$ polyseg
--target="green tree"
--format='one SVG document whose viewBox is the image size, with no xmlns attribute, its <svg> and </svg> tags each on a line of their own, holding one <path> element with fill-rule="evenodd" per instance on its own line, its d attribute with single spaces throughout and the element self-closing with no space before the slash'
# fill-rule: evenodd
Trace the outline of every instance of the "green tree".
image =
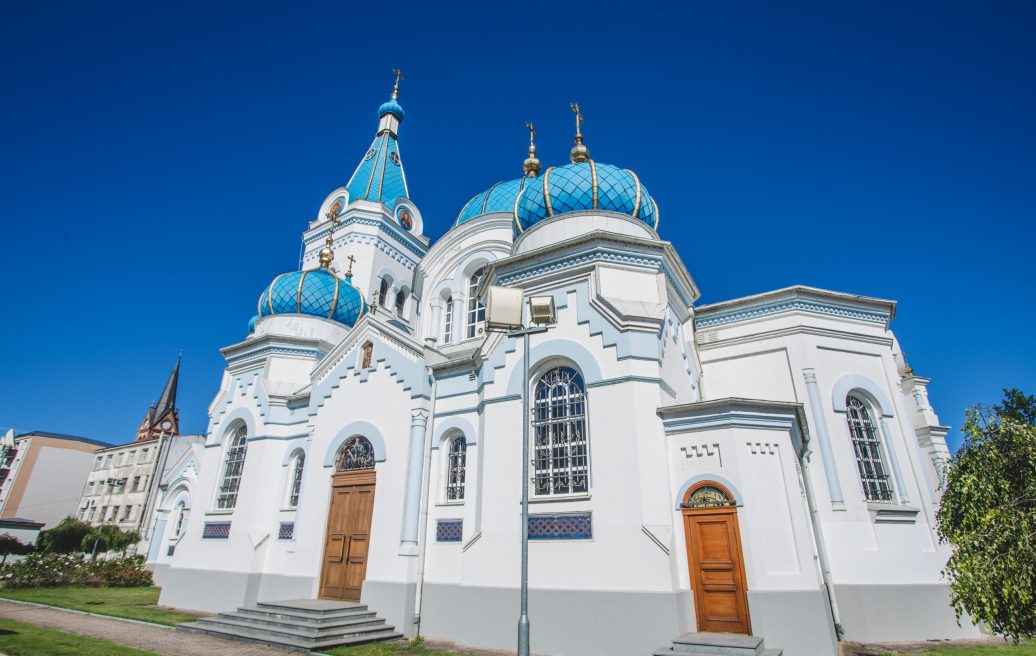
<svg viewBox="0 0 1036 656">
<path fill-rule="evenodd" d="M 89 552 L 94 554 L 112 551 L 122 551 L 124 556 L 128 549 L 141 541 L 141 537 L 137 532 L 120 530 L 117 526 L 110 524 L 106 524 L 95 528 L 81 538 L 80 551 Z"/>
<path fill-rule="evenodd" d="M 0 534 L 0 556 L 3 556 L 0 560 L 0 565 L 6 563 L 8 555 L 21 555 L 29 553 L 34 550 L 34 546 L 30 544 L 24 544 L 15 537 L 9 534 Z"/>
<path fill-rule="evenodd" d="M 53 553 L 70 553 L 79 551 L 84 536 L 91 531 L 91 526 L 72 517 L 67 517 L 54 527 L 41 532 L 37 540 L 37 544 L 40 550 Z"/>
<path fill-rule="evenodd" d="M 959 619 L 963 613 L 989 625 L 994 632 L 1014 638 L 1036 635 L 1036 397 L 1024 394 L 1016 389 L 1005 390 L 1001 403 L 990 408 L 975 406 L 968 409 L 963 430 L 964 442 L 952 461 L 937 518 L 940 537 L 954 546 L 954 551 L 946 566 L 945 573 L 950 583 L 952 603 Z"/>
</svg>

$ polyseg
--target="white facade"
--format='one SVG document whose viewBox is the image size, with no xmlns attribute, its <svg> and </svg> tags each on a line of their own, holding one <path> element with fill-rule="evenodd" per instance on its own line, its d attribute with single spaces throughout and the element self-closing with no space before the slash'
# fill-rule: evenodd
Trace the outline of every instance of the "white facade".
<svg viewBox="0 0 1036 656">
<path fill-rule="evenodd" d="M 140 532 L 146 524 L 147 512 L 153 493 L 153 484 L 161 459 L 161 452 L 167 445 L 169 437 L 160 438 L 97 450 L 82 492 L 77 518 L 95 526 L 114 524 L 123 530 Z"/>
<path fill-rule="evenodd" d="M 847 640 L 939 639 L 978 633 L 973 627 L 957 628 L 940 571 L 948 556 L 933 527 L 946 451 L 945 433 L 927 399 L 926 380 L 912 375 L 890 327 L 896 303 L 799 286 L 711 305 L 695 306 L 700 292 L 674 248 L 652 226 L 636 218 L 643 198 L 638 181 L 633 213 L 593 209 L 566 211 L 516 230 L 512 211 L 488 211 L 458 224 L 429 247 L 418 210 L 409 199 L 357 201 L 354 183 L 330 193 L 305 233 L 303 268 L 313 268 L 330 223 L 323 218 L 337 200 L 344 201 L 333 247 L 338 272 L 355 256 L 351 280 L 377 307 L 350 326 L 301 312 L 264 315 L 244 341 L 223 349 L 228 365 L 213 403 L 205 447 L 186 456 L 160 507 L 166 524 L 160 543 L 161 564 L 162 604 L 217 612 L 261 600 L 313 598 L 320 594 L 332 485 L 342 448 L 359 435 L 369 444 L 376 484 L 361 600 L 399 629 L 474 647 L 509 649 L 514 645 L 518 606 L 523 386 L 535 396 L 544 377 L 566 391 L 569 422 L 558 430 L 537 415 L 532 437 L 565 434 L 564 458 L 534 442 L 530 508 L 537 533 L 530 546 L 532 650 L 544 654 L 644 654 L 701 625 L 686 535 L 687 495 L 706 482 L 726 490 L 739 533 L 749 629 L 789 656 L 834 655 L 837 624 Z M 555 297 L 558 324 L 530 339 L 530 381 L 523 380 L 521 341 L 482 330 L 475 291 L 486 282 Z M 857 453 L 868 448 L 880 466 L 867 500 Z M 867 431 L 851 434 L 847 416 L 861 417 L 857 402 L 867 407 Z M 593 204 L 598 204 L 598 167 L 594 172 Z M 390 301 L 379 304 L 384 279 Z M 377 166 L 362 192 L 370 194 Z"/>
</svg>

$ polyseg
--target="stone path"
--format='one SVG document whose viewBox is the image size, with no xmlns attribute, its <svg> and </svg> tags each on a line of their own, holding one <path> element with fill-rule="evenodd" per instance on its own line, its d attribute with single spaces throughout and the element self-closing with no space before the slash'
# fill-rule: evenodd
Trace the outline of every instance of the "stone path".
<svg viewBox="0 0 1036 656">
<path fill-rule="evenodd" d="M 171 656 L 285 656 L 286 652 L 276 648 L 194 634 L 160 626 L 14 602 L 0 599 L 0 616 L 34 625 L 102 639 Z"/>
</svg>

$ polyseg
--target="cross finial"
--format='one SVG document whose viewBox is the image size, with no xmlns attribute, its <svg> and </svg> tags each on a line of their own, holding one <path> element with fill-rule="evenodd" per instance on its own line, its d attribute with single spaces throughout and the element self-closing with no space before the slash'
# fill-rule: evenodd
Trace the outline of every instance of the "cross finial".
<svg viewBox="0 0 1036 656">
<path fill-rule="evenodd" d="M 576 133 L 577 137 L 581 135 L 581 125 L 585 122 L 585 118 L 582 114 L 578 103 L 577 102 L 573 102 L 569 104 L 576 117 Z"/>
<path fill-rule="evenodd" d="M 392 99 L 398 99 L 399 84 L 404 78 L 402 73 L 400 69 L 396 68 L 392 70 L 395 77 L 395 81 L 393 89 L 391 96 Z"/>
<path fill-rule="evenodd" d="M 536 177 L 540 170 L 541 166 L 539 159 L 536 156 L 536 147 L 534 141 L 536 134 L 534 124 L 530 122 L 526 122 L 526 127 L 529 132 L 529 140 L 528 156 L 523 165 L 524 172 L 526 177 Z"/>
<path fill-rule="evenodd" d="M 352 272 L 353 266 L 356 260 L 354 256 L 350 255 L 346 258 L 349 262 L 349 267 L 346 275 L 347 279 L 352 277 Z"/>
<path fill-rule="evenodd" d="M 575 144 L 570 153 L 570 158 L 573 163 L 586 162 L 589 158 L 589 151 L 583 143 L 583 137 L 581 133 L 581 125 L 586 121 L 577 102 L 571 102 L 570 106 L 576 117 L 576 133 L 574 138 Z"/>
<path fill-rule="evenodd" d="M 329 228 L 327 237 L 325 241 L 326 246 L 320 250 L 319 258 L 321 268 L 329 269 L 334 257 L 333 249 L 334 233 L 335 229 L 341 222 L 339 216 L 337 207 L 331 207 L 325 215 L 329 222 Z"/>
<path fill-rule="evenodd" d="M 526 122 L 526 127 L 530 134 L 529 139 L 530 137 L 530 147 L 534 147 L 534 139 L 537 135 L 536 130 L 535 132 L 534 124 L 530 122 Z"/>
</svg>

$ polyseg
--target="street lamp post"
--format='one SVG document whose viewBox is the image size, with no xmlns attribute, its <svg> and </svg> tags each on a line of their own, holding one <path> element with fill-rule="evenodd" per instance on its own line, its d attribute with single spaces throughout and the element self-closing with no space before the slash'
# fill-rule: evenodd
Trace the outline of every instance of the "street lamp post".
<svg viewBox="0 0 1036 656">
<path fill-rule="evenodd" d="M 517 656 L 530 656 L 530 623 L 528 615 L 528 505 L 530 452 L 529 428 L 531 416 L 529 399 L 530 335 L 545 333 L 549 325 L 556 322 L 556 311 L 553 296 L 535 296 L 528 299 L 530 319 L 537 326 L 525 327 L 522 322 L 524 293 L 519 289 L 489 286 L 487 297 L 487 330 L 506 331 L 507 336 L 512 338 L 523 337 L 523 373 L 521 393 L 522 405 L 521 549 L 520 602 L 520 614 L 518 623 Z"/>
</svg>

